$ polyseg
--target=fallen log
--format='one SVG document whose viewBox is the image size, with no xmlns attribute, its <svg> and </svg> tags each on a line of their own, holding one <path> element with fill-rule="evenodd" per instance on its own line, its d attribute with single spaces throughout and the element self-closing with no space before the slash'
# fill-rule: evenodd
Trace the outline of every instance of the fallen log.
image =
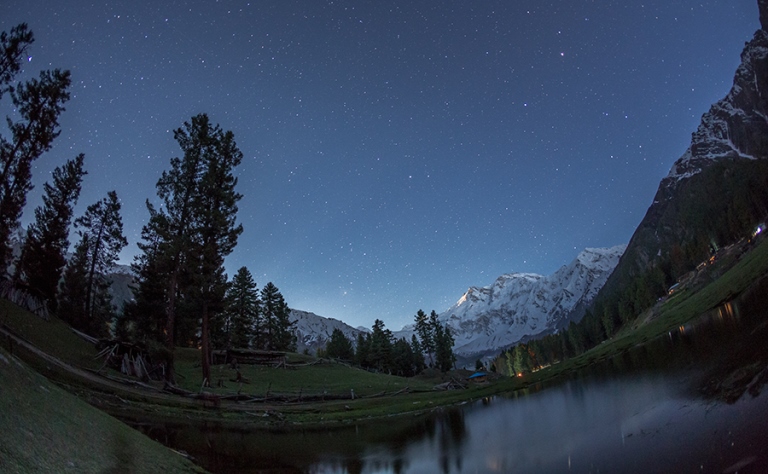
<svg viewBox="0 0 768 474">
<path fill-rule="evenodd" d="M 70 327 L 70 330 L 74 333 L 88 342 L 95 345 L 98 345 L 100 341 L 96 338 Z"/>
<path fill-rule="evenodd" d="M 378 393 L 362 397 L 359 398 L 376 398 L 381 397 L 386 395 L 386 392 L 384 391 Z"/>
<path fill-rule="evenodd" d="M 163 390 L 145 383 L 136 380 L 123 378 L 114 376 L 92 369 L 88 368 L 84 368 L 84 370 L 91 372 L 112 381 L 118 382 L 127 385 L 135 386 L 150 390 L 157 392 L 162 392 Z"/>
<path fill-rule="evenodd" d="M 410 388 L 408 387 L 406 387 L 402 389 L 392 393 L 391 396 L 400 395 L 398 394 L 408 393 L 410 392 Z"/>
<path fill-rule="evenodd" d="M 196 393 L 183 389 L 175 385 L 170 384 L 166 382 L 163 387 L 162 391 L 170 393 L 187 397 L 191 397 L 197 394 Z"/>
</svg>

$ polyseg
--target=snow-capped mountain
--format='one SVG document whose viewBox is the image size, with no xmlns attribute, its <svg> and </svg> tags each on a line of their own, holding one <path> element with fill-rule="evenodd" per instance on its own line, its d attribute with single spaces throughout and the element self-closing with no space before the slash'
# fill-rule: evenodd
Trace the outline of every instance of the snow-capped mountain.
<svg viewBox="0 0 768 474">
<path fill-rule="evenodd" d="M 472 287 L 450 308 L 439 315 L 439 319 L 450 327 L 455 339 L 454 351 L 461 362 L 470 363 L 479 358 L 495 355 L 519 341 L 552 333 L 574 321 L 578 321 L 617 264 L 626 246 L 621 245 L 609 248 L 595 249 L 588 248 L 581 252 L 574 261 L 548 276 L 529 273 L 511 273 L 500 276 L 492 285 L 484 287 Z M 408 326 L 394 335 L 410 339 L 414 327 Z"/>
<path fill-rule="evenodd" d="M 691 177 L 718 160 L 739 158 L 756 159 L 764 150 L 765 145 L 764 138 L 768 133 L 768 90 L 765 89 L 768 57 L 768 34 L 765 23 L 762 28 L 755 33 L 753 39 L 746 44 L 741 56 L 741 62 L 736 71 L 732 88 L 726 96 L 711 106 L 710 110 L 703 115 L 699 127 L 692 135 L 691 145 L 673 165 L 668 175 L 662 182 L 662 187 L 674 186 L 678 181 Z M 760 5 L 761 21 L 765 22 L 768 17 L 768 8 L 763 1 Z"/>
<path fill-rule="evenodd" d="M 297 351 L 302 352 L 306 349 L 311 353 L 315 353 L 318 348 L 323 348 L 329 340 L 334 329 L 339 329 L 354 343 L 357 339 L 357 335 L 364 331 L 352 327 L 336 319 L 323 317 L 311 312 L 291 309 L 289 319 L 296 322 L 295 334 L 297 335 Z"/>
<path fill-rule="evenodd" d="M 111 272 L 106 276 L 109 283 L 109 290 L 113 304 L 119 313 L 122 313 L 124 303 L 133 299 L 133 291 L 132 287 L 135 283 L 135 279 L 131 266 L 118 264 L 113 267 Z"/>
</svg>

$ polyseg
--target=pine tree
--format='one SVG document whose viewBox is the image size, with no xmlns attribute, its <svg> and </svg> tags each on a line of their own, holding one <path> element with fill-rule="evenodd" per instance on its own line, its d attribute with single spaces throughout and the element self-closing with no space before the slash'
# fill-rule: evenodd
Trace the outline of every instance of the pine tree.
<svg viewBox="0 0 768 474">
<path fill-rule="evenodd" d="M 22 23 L 12 28 L 9 35 L 5 32 L 0 33 L 0 98 L 9 92 L 14 113 L 20 120 L 7 119 L 12 139 L 0 138 L 0 278 L 6 277 L 11 257 L 11 235 L 18 227 L 28 191 L 32 189 L 31 180 L 32 163 L 51 147 L 53 140 L 60 134 L 58 118 L 70 96 L 67 90 L 71 82 L 69 71 L 54 70 L 41 72 L 38 79 L 34 79 L 12 86 L 12 82 L 21 69 L 21 63 L 34 39 L 26 24 Z"/>
<path fill-rule="evenodd" d="M 528 369 L 527 358 L 527 353 L 525 349 L 523 344 L 519 344 L 514 347 L 513 354 L 513 367 L 516 373 L 520 374 Z"/>
<path fill-rule="evenodd" d="M 209 324 L 211 310 L 222 304 L 221 282 L 223 271 L 224 258 L 232 252 L 243 229 L 241 225 L 236 224 L 237 202 L 243 197 L 234 190 L 238 180 L 234 175 L 234 168 L 240 164 L 243 155 L 236 145 L 232 131 L 225 132 L 218 126 L 212 126 L 206 114 L 201 114 L 192 118 L 191 124 L 186 124 L 187 132 L 183 140 L 191 140 L 193 145 L 204 158 L 204 170 L 199 183 L 200 191 L 194 194 L 195 231 L 198 237 L 193 243 L 192 252 L 198 263 L 195 275 L 199 281 L 201 304 L 202 366 L 204 379 L 210 381 L 210 333 Z M 280 342 L 286 349 L 295 348 L 289 336 Z"/>
<path fill-rule="evenodd" d="M 335 328 L 332 333 L 330 338 L 326 346 L 326 356 L 328 357 L 351 362 L 354 358 L 354 349 L 352 345 L 352 341 L 348 339 L 340 329 Z"/>
<path fill-rule="evenodd" d="M 577 324 L 572 321 L 569 325 L 567 332 L 569 345 L 573 348 L 573 354 L 576 355 L 583 353 L 587 349 L 586 342 L 586 337 L 583 329 L 581 325 Z"/>
<path fill-rule="evenodd" d="M 86 309 L 86 295 L 88 267 L 88 250 L 87 241 L 77 246 L 65 269 L 59 293 L 57 312 L 59 318 L 67 322 L 73 327 L 82 331 L 91 332 L 93 328 L 99 330 L 87 316 Z"/>
<path fill-rule="evenodd" d="M 86 173 L 83 169 L 84 156 L 80 154 L 74 159 L 69 161 L 62 167 L 57 168 L 52 172 L 53 184 L 44 183 L 43 205 L 35 209 L 35 221 L 29 226 L 19 259 L 16 264 L 15 279 L 18 285 L 24 287 L 32 294 L 47 302 L 50 311 L 55 313 L 57 288 L 66 260 L 65 256 L 69 246 L 69 229 L 73 213 L 73 208 L 79 197 L 83 177 Z"/>
<path fill-rule="evenodd" d="M 107 335 L 107 325 L 114 316 L 114 309 L 108 291 L 109 283 L 106 277 L 115 264 L 121 250 L 128 244 L 123 234 L 123 227 L 120 212 L 121 206 L 115 191 L 110 191 L 107 197 L 88 207 L 84 215 L 77 219 L 75 223 L 80 240 L 76 245 L 74 258 L 65 274 L 59 310 L 62 319 L 75 321 L 74 325 L 91 331 L 94 336 Z"/>
<path fill-rule="evenodd" d="M 405 377 L 410 377 L 416 374 L 416 360 L 413 348 L 403 337 L 394 341 L 391 350 L 391 366 L 390 371 L 397 375 Z"/>
<path fill-rule="evenodd" d="M 142 272 L 136 294 L 136 301 L 143 300 L 156 308 L 163 308 L 164 327 L 163 331 L 166 347 L 166 380 L 175 384 L 175 375 L 173 355 L 176 342 L 185 339 L 178 334 L 179 311 L 177 302 L 184 297 L 191 299 L 191 282 L 195 272 L 190 255 L 192 244 L 195 238 L 193 227 L 195 222 L 194 207 L 196 196 L 200 191 L 199 181 L 204 169 L 204 158 L 199 145 L 199 134 L 189 134 L 193 127 L 185 122 L 185 128 L 174 130 L 174 137 L 183 151 L 183 158 L 174 157 L 170 161 L 170 170 L 164 171 L 156 184 L 157 194 L 162 202 L 161 209 L 157 209 L 147 200 L 147 207 L 151 218 L 142 231 L 143 244 L 138 245 L 145 253 L 137 257 L 134 268 L 138 267 Z M 161 280 L 165 288 L 161 293 L 155 290 L 151 272 L 161 271 Z"/>
<path fill-rule="evenodd" d="M 428 358 L 430 367 L 434 365 L 433 353 L 435 352 L 435 342 L 433 336 L 433 327 L 430 323 L 430 321 L 426 314 L 423 310 L 419 309 L 415 317 L 415 326 L 416 334 L 418 334 L 420 342 L 420 347 L 424 356 Z"/>
<path fill-rule="evenodd" d="M 270 281 L 263 289 L 261 293 L 261 313 L 263 321 L 264 333 L 262 337 L 263 343 L 262 349 L 281 351 L 296 351 L 296 337 L 294 333 L 295 322 L 291 322 L 289 318 L 290 314 L 290 310 L 278 288 Z"/>
<path fill-rule="evenodd" d="M 225 309 L 222 315 L 223 328 L 225 347 L 230 348 L 243 348 L 250 347 L 254 334 L 254 329 L 258 327 L 260 301 L 257 286 L 249 270 L 245 267 L 241 267 L 235 275 L 228 287 L 225 298 Z"/>
<path fill-rule="evenodd" d="M 436 345 L 435 351 L 436 353 L 436 365 L 442 372 L 446 372 L 452 369 L 455 361 L 455 357 L 453 351 L 454 340 L 449 327 L 440 325 L 435 318 L 434 329 L 434 338 Z"/>
<path fill-rule="evenodd" d="M 142 228 L 142 240 L 137 245 L 141 252 L 135 257 L 131 267 L 135 277 L 134 298 L 130 301 L 126 302 L 117 328 L 121 333 L 123 337 L 148 342 L 154 341 L 163 342 L 165 338 L 166 320 L 167 283 L 170 277 L 169 268 L 165 265 L 167 261 L 163 254 L 163 237 L 157 226 L 159 221 L 153 206 L 147 204 L 150 211 L 150 222 Z"/>
<path fill-rule="evenodd" d="M 174 136 L 183 152 L 183 157 L 170 159 L 170 168 L 162 174 L 156 185 L 157 193 L 163 205 L 157 209 L 148 201 L 150 219 L 142 231 L 143 242 L 139 245 L 144 254 L 136 258 L 134 268 L 139 270 L 139 283 L 136 293 L 136 300 L 164 309 L 164 337 L 168 356 L 166 379 L 174 383 L 173 349 L 177 342 L 184 343 L 199 330 L 201 336 L 203 373 L 206 380 L 210 380 L 210 319 L 223 308 L 224 284 L 223 260 L 233 249 L 242 230 L 242 226 L 236 224 L 237 203 L 242 196 L 234 191 L 237 181 L 232 171 L 242 161 L 242 154 L 236 146 L 232 132 L 225 132 L 217 125 L 213 127 L 206 114 L 199 114 L 174 132 Z M 155 286 L 156 278 L 152 272 L 160 272 L 165 288 L 159 292 Z M 136 315 L 134 308 L 127 308 L 134 319 Z M 202 327 L 197 327 L 197 320 L 202 320 Z"/>
<path fill-rule="evenodd" d="M 368 362 L 371 342 L 371 338 L 370 334 L 359 333 L 356 342 L 355 363 L 359 366 L 364 368 L 368 367 Z"/>
<path fill-rule="evenodd" d="M 379 371 L 385 371 L 391 366 L 392 336 L 391 331 L 385 328 L 383 321 L 376 319 L 372 328 L 368 357 L 368 366 L 374 368 Z"/>
<path fill-rule="evenodd" d="M 421 345 L 416 335 L 414 334 L 411 339 L 411 345 L 414 356 L 415 373 L 419 373 L 424 370 L 426 366 L 423 351 Z"/>
</svg>

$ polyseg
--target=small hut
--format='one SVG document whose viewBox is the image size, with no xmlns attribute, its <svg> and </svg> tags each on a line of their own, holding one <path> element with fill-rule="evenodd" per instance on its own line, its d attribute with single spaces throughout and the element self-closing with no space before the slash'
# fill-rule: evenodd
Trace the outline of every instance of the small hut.
<svg viewBox="0 0 768 474">
<path fill-rule="evenodd" d="M 485 372 L 476 372 L 471 375 L 468 378 L 469 381 L 475 383 L 483 383 L 487 382 L 488 376 L 489 375 Z"/>
</svg>

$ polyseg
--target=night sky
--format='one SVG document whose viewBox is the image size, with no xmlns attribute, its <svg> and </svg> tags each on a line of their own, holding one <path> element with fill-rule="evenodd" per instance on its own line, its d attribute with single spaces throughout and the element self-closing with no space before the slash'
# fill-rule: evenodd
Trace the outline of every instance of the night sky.
<svg viewBox="0 0 768 474">
<path fill-rule="evenodd" d="M 147 216 L 144 200 L 155 199 L 155 182 L 180 150 L 171 132 L 200 111 L 234 134 L 245 159 L 238 170 L 242 236 L 226 263 L 229 275 L 245 264 L 261 286 L 272 280 L 292 307 L 368 327 L 379 317 L 393 330 L 411 321 L 417 309 L 444 311 L 470 286 L 490 285 L 498 275 L 516 271 L 549 274 L 574 259 L 581 249 L 626 243 L 651 202 L 660 180 L 686 148 L 702 114 L 729 90 L 742 47 L 759 26 L 756 0 L 638 1 L 579 0 L 481 1 L 89 1 L 5 0 L 0 3 L 0 30 L 27 21 L 36 37 L 23 77 L 36 76 L 41 69 L 59 67 L 73 72 L 72 98 L 61 120 L 62 132 L 51 151 L 35 162 L 34 181 L 23 223 L 28 224 L 52 169 L 83 151 L 88 172 L 78 207 L 80 212 L 114 188 L 122 200 L 127 247 L 120 263 L 130 263 Z M 7 96 L 1 103 L 3 115 L 10 113 Z"/>
</svg>

